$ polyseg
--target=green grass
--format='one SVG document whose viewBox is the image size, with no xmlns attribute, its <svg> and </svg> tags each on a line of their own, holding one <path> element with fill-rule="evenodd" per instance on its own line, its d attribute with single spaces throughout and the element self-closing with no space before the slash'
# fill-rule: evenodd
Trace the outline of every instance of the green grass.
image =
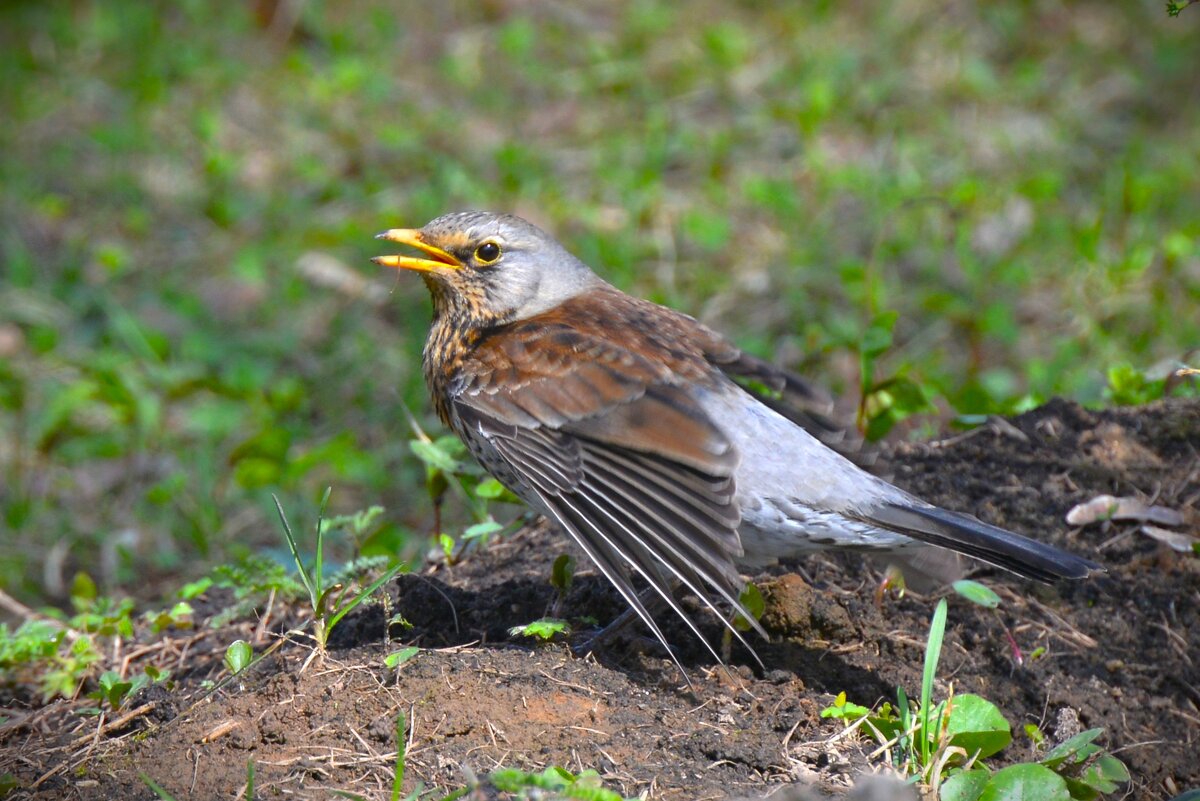
<svg viewBox="0 0 1200 801">
<path fill-rule="evenodd" d="M 369 598 L 380 588 L 402 571 L 404 564 L 391 564 L 368 585 L 351 594 L 345 583 L 329 577 L 325 571 L 326 543 L 326 530 L 332 523 L 348 526 L 356 534 L 368 529 L 381 509 L 376 507 L 356 515 L 348 515 L 336 521 L 328 521 L 322 518 L 331 493 L 328 489 L 323 497 L 315 528 L 315 543 L 313 563 L 306 566 L 300 554 L 300 546 L 278 498 L 274 498 L 286 542 L 297 569 L 297 574 L 307 593 L 312 617 L 312 631 L 308 633 L 315 646 L 315 654 L 322 660 L 326 655 L 328 639 L 334 628 L 343 617 Z"/>
<path fill-rule="evenodd" d="M 418 359 L 428 313 L 422 285 L 373 269 L 374 232 L 471 206 L 531 215 L 620 287 L 702 316 L 754 352 L 804 370 L 852 398 L 860 390 L 860 352 L 881 343 L 879 321 L 894 318 L 886 348 L 871 360 L 873 383 L 904 376 L 944 413 L 1006 412 L 1054 395 L 1104 403 L 1109 371 L 1159 374 L 1200 342 L 1200 110 L 1194 92 L 1200 13 L 1169 18 L 1159 5 L 1088 3 L 734 5 L 643 0 L 586 6 L 452 3 L 419 13 L 387 3 L 307 4 L 288 38 L 258 24 L 248 7 L 191 3 L 8 3 L 0 13 L 0 482 L 0 583 L 27 600 L 65 599 L 74 570 L 90 570 L 108 591 L 152 592 L 158 578 L 177 579 L 276 544 L 271 492 L 288 508 L 312 508 L 333 484 L 336 513 L 382 504 L 387 513 L 362 552 L 391 553 L 423 547 L 432 514 L 404 406 L 431 430 Z M 385 287 L 381 306 L 312 282 L 302 266 L 327 258 Z"/>
<path fill-rule="evenodd" d="M 984 761 L 1012 744 L 1011 724 L 994 704 L 983 697 L 969 693 L 955 695 L 951 684 L 948 697 L 933 705 L 934 683 L 943 644 L 948 604 L 944 598 L 936 606 L 927 639 L 919 703 L 911 702 L 902 687 L 897 688 L 897 706 L 885 702 L 876 712 L 847 701 L 845 692 L 838 694 L 832 705 L 821 711 L 821 716 L 847 721 L 849 731 L 857 729 L 868 733 L 880 746 L 871 757 L 883 755 L 899 775 L 926 787 L 928 797 L 948 801 L 1018 801 L 1032 797 L 1049 801 L 1091 801 L 1127 788 L 1131 774 L 1123 763 L 1094 742 L 1104 734 L 1102 727 L 1080 732 L 1038 756 L 1037 762 L 1019 762 L 994 772 Z M 1040 752 L 1045 742 L 1037 738 L 1034 748 Z"/>
</svg>

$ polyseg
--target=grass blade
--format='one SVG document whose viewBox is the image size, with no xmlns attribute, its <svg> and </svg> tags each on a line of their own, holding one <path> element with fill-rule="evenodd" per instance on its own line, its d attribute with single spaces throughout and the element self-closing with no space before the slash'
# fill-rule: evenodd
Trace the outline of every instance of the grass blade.
<svg viewBox="0 0 1200 801">
<path fill-rule="evenodd" d="M 139 778 L 163 801 L 176 801 L 172 795 L 159 785 L 149 776 L 143 772 L 139 772 Z"/>
<path fill-rule="evenodd" d="M 405 714 L 401 710 L 397 715 L 395 728 L 397 752 L 391 797 L 391 801 L 400 801 L 405 770 L 406 748 L 406 741 L 405 737 L 407 724 Z"/>
<path fill-rule="evenodd" d="M 316 549 L 314 567 L 314 583 L 318 589 L 324 588 L 323 577 L 323 561 L 324 552 L 323 545 L 325 513 L 332 493 L 332 487 L 328 486 L 324 492 L 317 516 L 316 533 Z"/>
<path fill-rule="evenodd" d="M 929 725 L 930 707 L 933 685 L 944 637 L 948 602 L 943 598 L 938 602 L 931 624 L 925 656 L 921 692 L 920 713 L 922 718 L 921 725 L 921 746 L 922 766 L 928 764 L 930 749 Z"/>
<path fill-rule="evenodd" d="M 344 604 L 340 606 L 329 620 L 328 626 L 331 630 L 341 619 L 345 615 L 370 596 L 396 575 L 404 568 L 404 564 L 400 563 L 389 568 L 379 577 L 359 593 Z"/>
<path fill-rule="evenodd" d="M 249 760 L 247 764 L 247 777 L 245 790 L 243 798 L 247 801 L 254 801 L 255 768 L 255 764 L 253 760 Z"/>
<path fill-rule="evenodd" d="M 300 556 L 294 535 L 280 501 L 276 495 L 271 494 L 284 529 L 285 539 L 296 564 L 302 582 L 310 597 L 311 602 L 315 611 L 319 598 L 319 588 L 315 586 L 306 569 Z"/>
</svg>

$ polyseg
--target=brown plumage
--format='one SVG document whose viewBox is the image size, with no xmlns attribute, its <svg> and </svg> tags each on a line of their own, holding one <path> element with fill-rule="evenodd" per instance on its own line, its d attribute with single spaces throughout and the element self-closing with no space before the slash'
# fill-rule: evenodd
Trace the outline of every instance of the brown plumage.
<svg viewBox="0 0 1200 801">
<path fill-rule="evenodd" d="M 376 258 L 379 264 L 422 272 L 434 300 L 434 318 L 424 355 L 425 374 L 438 414 L 463 440 L 488 471 L 573 537 L 665 646 L 667 640 L 634 591 L 630 573 L 638 573 L 698 637 L 700 631 L 671 595 L 671 580 L 680 581 L 712 610 L 741 609 L 738 564 L 759 565 L 829 547 L 873 551 L 944 578 L 950 552 L 964 553 L 1039 580 L 1083 577 L 1101 568 L 1095 563 L 958 513 L 938 509 L 858 469 L 818 440 L 833 430 L 823 415 L 824 399 L 802 381 L 744 353 L 689 316 L 624 294 L 607 284 L 541 230 L 515 217 L 474 212 L 442 216 L 419 230 L 395 229 L 379 236 L 421 250 L 425 257 L 391 256 Z M 808 406 L 786 419 L 733 380 L 755 380 Z"/>
</svg>

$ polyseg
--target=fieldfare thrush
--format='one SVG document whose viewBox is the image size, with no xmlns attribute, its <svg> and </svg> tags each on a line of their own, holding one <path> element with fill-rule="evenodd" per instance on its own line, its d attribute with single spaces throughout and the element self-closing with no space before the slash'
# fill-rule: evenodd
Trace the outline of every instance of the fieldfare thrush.
<svg viewBox="0 0 1200 801">
<path fill-rule="evenodd" d="M 424 373 L 439 417 L 459 435 L 490 474 L 569 533 L 669 652 L 668 642 L 631 583 L 635 573 L 704 641 L 694 621 L 673 597 L 673 582 L 681 583 L 715 613 L 722 604 L 753 620 L 740 603 L 739 565 L 758 567 L 823 549 L 848 549 L 880 553 L 902 566 L 942 578 L 957 552 L 1039 581 L 1085 578 L 1101 565 L 959 513 L 934 506 L 862 470 L 736 382 L 746 377 L 780 390 L 792 379 L 684 314 L 625 294 L 607 283 L 548 234 L 518 217 L 479 212 L 445 214 L 420 229 L 392 229 L 378 236 L 422 253 L 377 257 L 376 264 L 420 272 L 433 298 L 433 321 L 424 352 Z"/>
</svg>

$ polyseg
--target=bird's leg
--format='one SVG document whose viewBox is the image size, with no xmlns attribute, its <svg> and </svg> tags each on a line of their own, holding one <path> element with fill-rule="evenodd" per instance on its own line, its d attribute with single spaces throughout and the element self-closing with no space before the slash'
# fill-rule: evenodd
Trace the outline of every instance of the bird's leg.
<svg viewBox="0 0 1200 801">
<path fill-rule="evenodd" d="M 595 633 L 583 638 L 571 648 L 577 656 L 583 656 L 594 651 L 600 646 L 608 644 L 632 624 L 639 621 L 638 615 L 631 606 L 611 622 Z M 648 587 L 639 593 L 638 597 L 644 608 L 652 615 L 661 609 L 664 603 L 663 598 L 652 588 Z"/>
</svg>

